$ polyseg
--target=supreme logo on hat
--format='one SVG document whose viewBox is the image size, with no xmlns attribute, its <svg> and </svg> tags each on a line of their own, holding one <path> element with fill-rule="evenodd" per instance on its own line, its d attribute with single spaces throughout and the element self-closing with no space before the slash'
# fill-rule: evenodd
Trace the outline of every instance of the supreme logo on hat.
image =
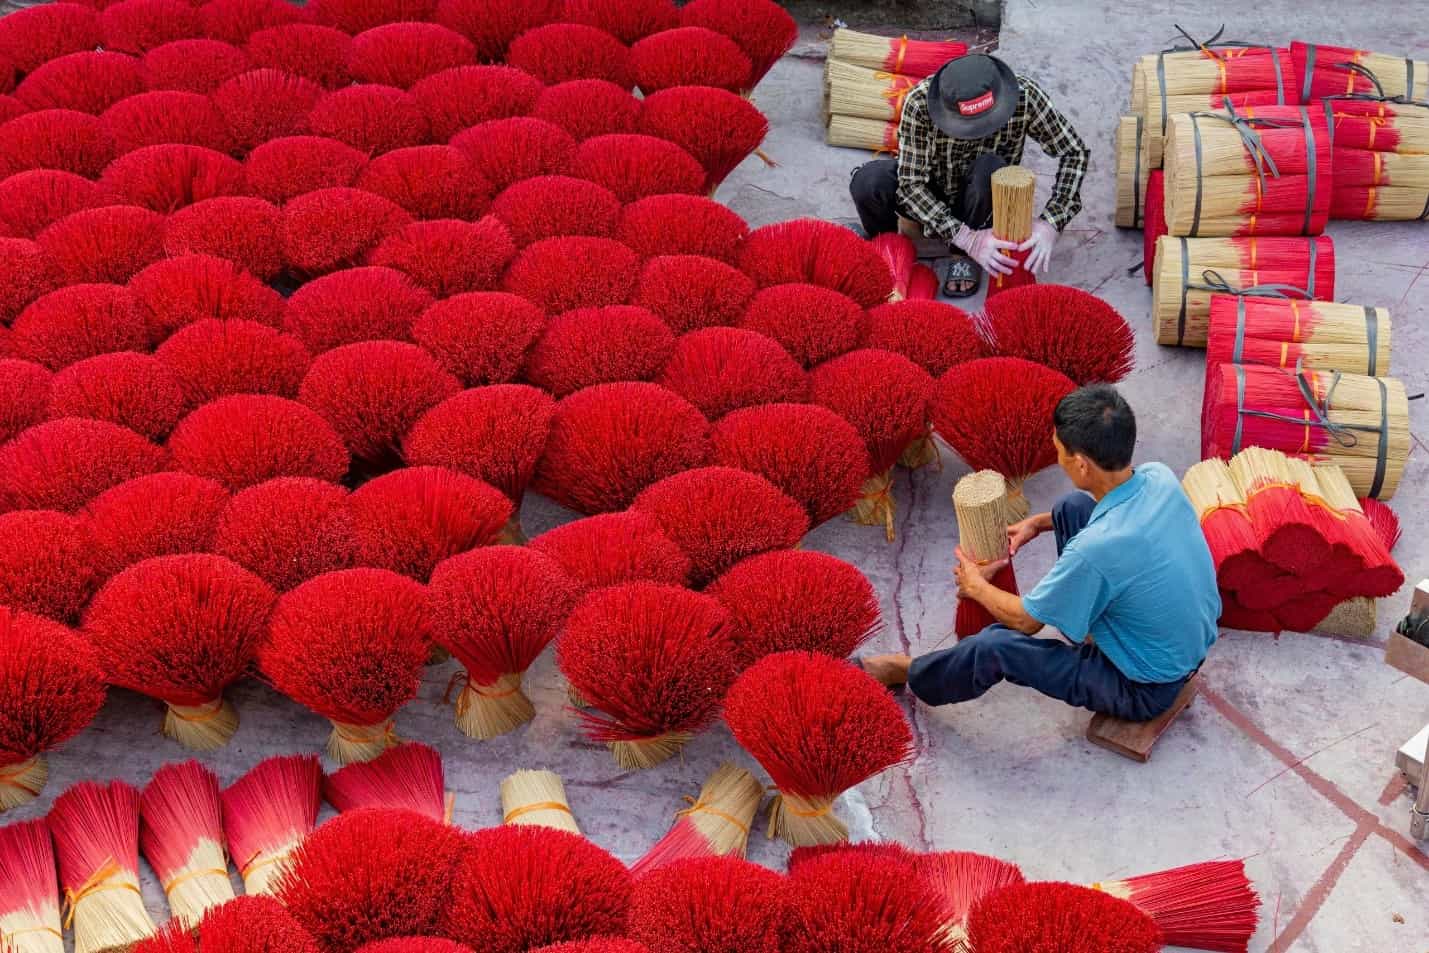
<svg viewBox="0 0 1429 953">
<path fill-rule="evenodd" d="M 994 106 L 994 92 L 989 90 L 974 99 L 959 101 L 957 105 L 960 113 L 964 116 L 972 116 L 981 114 Z"/>
</svg>

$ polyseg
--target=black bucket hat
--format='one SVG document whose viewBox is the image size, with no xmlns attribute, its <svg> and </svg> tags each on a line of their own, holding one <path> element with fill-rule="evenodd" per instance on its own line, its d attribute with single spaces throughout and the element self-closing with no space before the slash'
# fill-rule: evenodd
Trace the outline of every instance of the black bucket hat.
<svg viewBox="0 0 1429 953">
<path fill-rule="evenodd" d="M 929 87 L 928 106 L 931 120 L 940 131 L 956 139 L 977 140 L 993 135 L 1009 121 L 1016 109 L 1020 94 L 1020 87 L 1012 70 L 1002 60 L 983 54 L 972 54 L 950 60 L 935 73 Z"/>
</svg>

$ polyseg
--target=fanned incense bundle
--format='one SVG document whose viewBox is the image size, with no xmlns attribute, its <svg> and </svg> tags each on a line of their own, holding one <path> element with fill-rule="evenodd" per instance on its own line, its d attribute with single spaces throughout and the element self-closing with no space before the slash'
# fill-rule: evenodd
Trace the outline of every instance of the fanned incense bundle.
<svg viewBox="0 0 1429 953">
<path fill-rule="evenodd" d="M 981 565 L 1008 558 L 1009 548 L 1007 529 L 1009 516 L 1006 481 L 1001 474 L 993 470 L 982 470 L 962 477 L 955 486 L 952 497 L 958 525 L 959 545 L 967 556 Z M 971 636 L 996 621 L 978 602 L 959 597 L 955 628 L 959 637 Z M 1014 571 L 1010 561 L 992 580 L 997 589 L 1016 594 L 1018 590 Z"/>
<path fill-rule="evenodd" d="M 195 761 L 164 765 L 145 788 L 140 800 L 141 819 L 140 845 L 159 879 L 173 916 L 187 928 L 195 928 L 206 912 L 235 898 L 228 874 L 218 780 L 212 771 Z"/>
<path fill-rule="evenodd" d="M 1165 143 L 1165 214 L 1170 235 L 1208 237 L 1238 235 L 1320 235 L 1329 217 L 1332 192 L 1332 154 L 1329 129 L 1322 113 L 1312 107 L 1269 107 L 1231 109 L 1224 113 L 1190 113 L 1171 117 Z"/>
<path fill-rule="evenodd" d="M 644 875 L 637 874 L 631 899 L 629 935 L 637 941 L 628 951 L 596 946 L 560 947 L 560 953 L 720 953 L 769 953 L 787 948 L 782 940 L 791 928 L 787 879 L 776 871 L 735 857 L 702 857 L 683 860 Z"/>
<path fill-rule="evenodd" d="M 1031 882 L 1008 886 L 989 895 L 973 907 L 968 920 L 968 944 L 979 953 L 1024 953 L 1033 949 L 1059 953 L 1156 953 L 1164 947 L 1157 923 L 1130 902 L 1085 887 L 1061 882 Z"/>
<path fill-rule="evenodd" d="M 1277 237 L 1191 238 L 1164 236 L 1157 241 L 1153 282 L 1153 310 L 1157 343 L 1167 345 L 1205 347 L 1211 296 L 1216 293 L 1258 296 L 1272 295 L 1305 300 L 1332 300 L 1335 295 L 1335 257 L 1333 241 L 1327 236 L 1308 238 Z"/>
<path fill-rule="evenodd" d="M 1116 198 L 1115 225 L 1122 228 L 1142 228 L 1148 193 L 1148 177 L 1151 170 L 1142 162 L 1142 141 L 1144 133 L 1144 121 L 1141 115 L 1125 116 L 1120 116 L 1115 133 L 1114 146 L 1116 161 Z"/>
<path fill-rule="evenodd" d="M 1246 447 L 1266 447 L 1322 463 L 1335 463 L 1343 468 L 1357 496 L 1390 499 L 1399 485 L 1409 451 L 1408 404 L 1403 384 L 1396 379 L 1311 370 L 1296 373 L 1265 366 L 1220 365 L 1209 377 L 1207 409 L 1202 428 L 1202 456 L 1233 457 Z"/>
<path fill-rule="evenodd" d="M 1165 944 L 1221 953 L 1247 953 L 1249 940 L 1258 925 L 1260 900 L 1246 875 L 1243 860 L 1206 862 L 1124 879 L 1091 884 L 1092 888 L 1131 903 L 1152 919 L 1160 930 Z"/>
<path fill-rule="evenodd" d="M 919 79 L 930 76 L 949 60 L 965 55 L 968 51 L 968 45 L 955 41 L 911 40 L 906 36 L 896 38 L 863 33 L 842 27 L 834 31 L 828 54 L 829 60 L 852 64 L 874 70 L 883 70 Z"/>
<path fill-rule="evenodd" d="M 920 78 L 863 68 L 831 57 L 826 63 L 825 78 L 827 97 L 827 110 L 831 114 L 897 123 L 901 117 L 903 103 L 907 95 L 919 82 Z"/>
<path fill-rule="evenodd" d="M 1429 62 L 1351 48 L 1309 44 L 1296 40 L 1290 47 L 1294 68 L 1295 85 L 1301 101 L 1309 103 L 1327 97 L 1348 94 L 1377 92 L 1369 76 L 1377 77 L 1380 95 L 1422 100 L 1429 92 Z"/>
<path fill-rule="evenodd" d="M 1330 543 L 1324 537 L 1294 468 L 1282 453 L 1253 446 L 1236 454 L 1230 461 L 1230 470 L 1245 500 L 1260 551 L 1268 561 L 1297 576 L 1313 570 L 1330 558 Z"/>
<path fill-rule="evenodd" d="M 74 785 L 56 799 L 46 820 L 55 840 L 61 883 L 65 892 L 68 922 L 73 922 L 76 953 L 95 953 L 124 948 L 151 935 L 156 929 L 145 908 L 139 884 L 138 863 L 139 791 L 118 780 L 105 784 L 86 781 Z"/>
<path fill-rule="evenodd" d="M 549 827 L 579 835 L 581 831 L 568 802 L 561 777 L 552 771 L 523 769 L 513 772 L 500 782 L 503 824 Z"/>
<path fill-rule="evenodd" d="M 859 149 L 896 155 L 898 151 L 897 122 L 845 116 L 835 114 L 830 116 L 826 134 L 826 141 L 829 146 Z"/>
<path fill-rule="evenodd" d="M 916 862 L 923 877 L 934 890 L 940 901 L 940 911 L 944 919 L 941 935 L 948 953 L 973 953 L 967 934 L 967 918 L 973 906 L 997 890 L 1025 882 L 1022 872 L 1015 864 L 990 856 L 971 852 L 947 851 L 920 855 Z"/>
<path fill-rule="evenodd" d="M 243 879 L 245 894 L 274 894 L 292 852 L 314 828 L 321 803 L 322 768 L 316 756 L 295 755 L 270 758 L 260 763 L 222 792 L 223 821 L 230 853 Z"/>
<path fill-rule="evenodd" d="M 912 733 L 901 707 L 884 688 L 853 664 L 815 653 L 787 652 L 768 656 L 744 671 L 725 698 L 725 718 L 736 740 L 767 770 L 780 790 L 771 807 L 770 833 L 796 846 L 839 843 L 848 840 L 847 826 L 833 814 L 834 801 L 843 791 L 907 760 L 913 753 Z"/>
<path fill-rule="evenodd" d="M 445 790 L 442 757 L 434 748 L 418 743 L 405 743 L 385 752 L 372 761 L 348 765 L 325 777 L 323 788 L 325 798 L 341 812 L 370 808 L 392 808 L 415 812 L 440 822 L 450 822 L 453 799 Z"/>
<path fill-rule="evenodd" d="M 8 953 L 64 953 L 62 923 L 53 844 L 50 831 L 44 819 L 40 818 L 0 827 L 0 939 Z"/>
<path fill-rule="evenodd" d="M 1216 294 L 1211 297 L 1206 359 L 1208 368 L 1223 364 L 1257 364 L 1292 370 L 1299 367 L 1373 376 L 1389 372 L 1392 328 L 1388 309 L 1329 302 Z"/>
<path fill-rule="evenodd" d="M 1390 554 L 1390 546 L 1380 528 L 1374 525 L 1357 499 L 1342 469 L 1334 465 L 1314 466 L 1314 474 L 1324 506 L 1337 512 L 1342 521 L 1331 558 L 1335 571 L 1323 577 L 1327 591 L 1338 597 L 1365 597 L 1382 598 L 1394 594 L 1404 582 L 1404 574 Z M 1377 500 L 1366 500 L 1366 504 L 1374 504 L 1387 511 Z"/>
<path fill-rule="evenodd" d="M 910 238 L 894 231 L 877 235 L 870 241 L 886 261 L 893 279 L 893 291 L 890 297 L 893 301 L 903 300 L 909 297 L 908 290 L 917 256 L 915 246 Z"/>
<path fill-rule="evenodd" d="M 686 797 L 689 806 L 677 813 L 677 820 L 669 832 L 632 866 L 632 873 L 637 879 L 647 872 L 686 858 L 721 856 L 744 857 L 751 826 L 764 796 L 764 788 L 749 771 L 729 763 L 722 763 L 706 780 L 697 798 Z"/>
<path fill-rule="evenodd" d="M 1013 165 L 998 169 L 991 177 L 994 236 L 1004 240 L 1021 243 L 1032 237 L 1036 175 L 1025 167 Z M 1024 265 L 1030 252 L 1012 250 L 1008 253 L 1018 264 L 1009 275 L 991 275 L 986 296 L 991 297 L 1006 290 L 1036 283 L 1036 278 Z"/>
</svg>

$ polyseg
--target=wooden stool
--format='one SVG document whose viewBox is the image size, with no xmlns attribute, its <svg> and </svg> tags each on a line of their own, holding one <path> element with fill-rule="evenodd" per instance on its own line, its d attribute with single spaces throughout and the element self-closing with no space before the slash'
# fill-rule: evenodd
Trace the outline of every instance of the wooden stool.
<svg viewBox="0 0 1429 953">
<path fill-rule="evenodd" d="M 1198 691 L 1198 675 L 1193 675 L 1185 684 L 1170 707 L 1155 719 L 1145 722 L 1124 721 L 1105 714 L 1095 714 L 1088 725 L 1086 738 L 1092 743 L 1142 764 L 1149 760 L 1152 749 L 1163 733 L 1191 702 Z"/>
</svg>

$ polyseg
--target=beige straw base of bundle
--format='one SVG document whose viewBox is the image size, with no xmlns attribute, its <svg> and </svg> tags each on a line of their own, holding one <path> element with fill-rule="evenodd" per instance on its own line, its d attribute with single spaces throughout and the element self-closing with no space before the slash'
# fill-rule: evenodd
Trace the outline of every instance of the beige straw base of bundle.
<svg viewBox="0 0 1429 953">
<path fill-rule="evenodd" d="M 1030 504 L 1023 492 L 1023 481 L 1019 479 L 1007 479 L 1006 523 L 1010 524 L 1026 519 L 1030 513 Z"/>
<path fill-rule="evenodd" d="M 327 754 L 340 764 L 370 761 L 401 742 L 394 732 L 394 719 L 389 718 L 383 722 L 366 726 L 354 725 L 332 721 L 333 729 L 327 742 Z"/>
<path fill-rule="evenodd" d="M 229 742 L 239 727 L 239 717 L 233 705 L 221 696 L 212 702 L 203 705 L 190 707 L 170 704 L 166 707 L 161 734 L 196 752 L 218 750 Z"/>
<path fill-rule="evenodd" d="M 1385 54 L 1370 52 L 1356 58 L 1356 62 L 1374 74 L 1379 81 L 1384 95 L 1392 97 L 1409 95 L 1407 79 L 1411 69 L 1406 58 Z M 1424 77 L 1429 76 L 1429 61 L 1412 61 L 1412 74 L 1415 78 L 1414 99 L 1424 100 Z M 1346 72 L 1346 92 L 1354 92 L 1347 72 Z"/>
<path fill-rule="evenodd" d="M 467 677 L 456 700 L 454 716 L 457 727 L 469 737 L 479 740 L 490 740 L 508 733 L 533 720 L 536 708 L 522 691 L 522 673 L 507 673 L 490 685 L 474 685 Z"/>
<path fill-rule="evenodd" d="M 771 804 L 768 833 L 771 838 L 779 837 L 794 847 L 840 844 L 848 841 L 848 828 L 833 812 L 834 798 L 805 798 L 780 792 L 774 798 Z"/>
<path fill-rule="evenodd" d="M 1009 543 L 1007 532 L 1009 504 L 1006 479 L 994 470 L 982 470 L 963 476 L 955 486 L 952 494 L 959 534 L 959 545 L 965 554 L 979 563 L 989 563 L 1008 557 Z"/>
<path fill-rule="evenodd" d="M 906 77 L 830 59 L 826 64 L 827 113 L 875 120 L 896 122 L 900 117 L 903 98 L 917 81 Z"/>
<path fill-rule="evenodd" d="M 876 152 L 886 152 L 897 153 L 896 126 L 890 122 L 834 114 L 829 117 L 826 138 L 827 145 L 836 147 L 860 149 Z"/>
<path fill-rule="evenodd" d="M 891 543 L 896 539 L 894 520 L 896 512 L 896 503 L 892 494 L 892 468 L 881 474 L 875 474 L 866 480 L 861 490 L 862 495 L 850 512 L 850 518 L 860 525 L 884 527 L 887 541 Z"/>
<path fill-rule="evenodd" d="M 33 916 L 29 909 L 19 909 L 0 915 L 0 944 L 0 948 L 9 953 L 65 953 L 59 903 L 54 903 L 42 911 L 42 916 Z"/>
<path fill-rule="evenodd" d="M 37 798 L 44 788 L 48 779 L 48 767 L 45 755 L 41 754 L 27 760 L 4 765 L 0 765 L 0 813 L 23 805 Z"/>
<path fill-rule="evenodd" d="M 270 852 L 259 854 L 239 869 L 244 885 L 244 895 L 274 895 L 279 882 L 289 866 L 292 854 L 303 840 L 300 836 L 289 843 L 282 845 Z"/>
<path fill-rule="evenodd" d="M 1116 189 L 1115 226 L 1123 228 L 1139 228 L 1143 225 L 1147 183 L 1149 170 L 1140 165 L 1142 146 L 1141 141 L 1143 122 L 1139 116 L 1121 116 L 1115 131 Z"/>
<path fill-rule="evenodd" d="M 645 770 L 656 766 L 668 760 L 680 751 L 693 736 L 690 732 L 670 732 L 647 739 L 632 741 L 615 741 L 607 744 L 620 768 L 627 770 Z"/>
<path fill-rule="evenodd" d="M 425 663 L 428 666 L 434 666 L 444 664 L 452 659 L 452 657 L 449 651 L 440 645 L 433 643 L 429 649 L 428 657 Z"/>
<path fill-rule="evenodd" d="M 855 31 L 842 26 L 833 32 L 828 52 L 828 61 L 838 61 L 874 70 L 883 70 L 891 50 L 892 38 Z"/>
<path fill-rule="evenodd" d="M 1374 635 L 1377 625 L 1377 606 L 1375 600 L 1365 597 L 1357 597 L 1340 602 L 1315 628 L 1315 632 L 1359 638 L 1368 638 Z"/>
<path fill-rule="evenodd" d="M 78 898 L 72 908 L 75 953 L 94 953 L 127 948 L 153 934 L 156 928 L 145 907 L 137 878 L 127 872 L 120 872 L 77 891 Z"/>
<path fill-rule="evenodd" d="M 941 471 L 941 459 L 936 442 L 932 439 L 931 428 L 928 432 L 916 439 L 905 448 L 896 464 L 904 469 L 913 470 L 936 464 Z"/>
<path fill-rule="evenodd" d="M 513 514 L 503 528 L 495 541 L 499 545 L 525 545 L 528 541 L 520 520 L 519 510 Z"/>
<path fill-rule="evenodd" d="M 1394 186 L 1385 186 L 1374 189 L 1372 208 L 1368 213 L 1368 220 L 1379 221 L 1416 221 L 1424 218 L 1426 208 L 1429 208 L 1429 188 L 1402 188 Z"/>
<path fill-rule="evenodd" d="M 1316 465 L 1330 464 L 1337 465 L 1344 473 L 1357 497 L 1367 497 L 1373 488 L 1377 462 L 1374 457 L 1349 455 L 1322 452 L 1305 456 Z M 1403 449 L 1396 450 L 1395 442 L 1391 444 L 1381 486 L 1376 498 L 1382 501 L 1387 501 L 1393 498 L 1401 481 L 1407 457 L 1408 436 L 1406 431 L 1398 431 L 1391 416 L 1391 431 L 1403 435 Z"/>
<path fill-rule="evenodd" d="M 172 916 L 187 928 L 195 927 L 207 911 L 235 898 L 228 874 L 226 856 L 222 847 L 214 841 L 202 839 L 190 855 L 185 871 L 174 876 L 163 886 Z"/>
<path fill-rule="evenodd" d="M 679 816 L 687 818 L 708 845 L 711 853 L 720 856 L 745 856 L 749 834 L 765 792 L 763 786 L 749 771 L 729 763 L 722 763 L 708 778 L 690 807 L 679 812 Z"/>
<path fill-rule="evenodd" d="M 945 953 L 975 953 L 966 925 L 965 921 L 958 921 L 945 923 L 937 934 Z"/>
<path fill-rule="evenodd" d="M 582 833 L 569 805 L 562 780 L 559 775 L 549 771 L 524 769 L 514 772 L 501 781 L 500 792 L 504 824 L 549 827 L 578 835 Z"/>
<path fill-rule="evenodd" d="M 1019 165 L 1009 165 L 996 170 L 991 177 L 991 185 L 993 216 L 993 232 L 998 238 L 1019 243 L 1027 241 L 1031 236 L 1035 207 L 1036 176 L 1031 170 Z"/>
<path fill-rule="evenodd" d="M 1185 321 L 1183 334 L 1180 329 L 1183 290 L 1180 282 L 1183 271 L 1181 241 L 1170 236 L 1161 236 L 1156 242 L 1155 269 L 1152 279 L 1152 315 L 1155 326 L 1156 341 L 1159 345 L 1205 348 L 1208 336 L 1210 301 L 1210 292 L 1193 289 L 1185 289 Z M 1223 243 L 1217 239 L 1189 239 L 1192 264 L 1186 270 L 1196 284 L 1203 270 L 1222 268 L 1239 269 L 1239 262 L 1231 261 L 1221 264 L 1214 253 L 1215 247 Z"/>
<path fill-rule="evenodd" d="M 570 705 L 575 708 L 582 709 L 587 709 L 591 707 L 588 701 L 581 695 L 579 691 L 573 684 L 567 683 L 566 690 L 567 698 Z"/>
</svg>

